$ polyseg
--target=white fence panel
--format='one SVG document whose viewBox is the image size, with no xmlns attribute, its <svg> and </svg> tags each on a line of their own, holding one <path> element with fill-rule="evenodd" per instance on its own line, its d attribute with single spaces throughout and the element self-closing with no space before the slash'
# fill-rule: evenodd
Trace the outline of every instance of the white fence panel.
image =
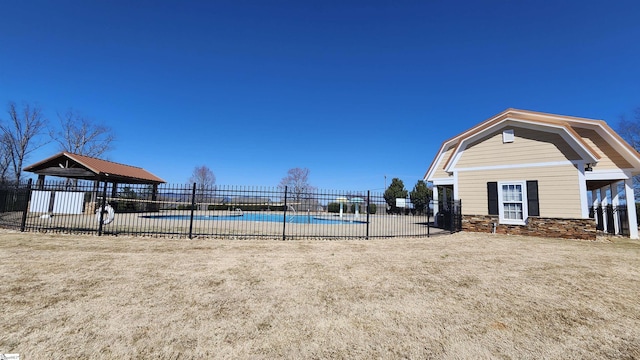
<svg viewBox="0 0 640 360">
<path fill-rule="evenodd" d="M 45 213 L 49 211 L 50 202 L 51 198 L 51 191 L 43 191 L 35 190 L 32 191 L 31 200 L 29 208 L 29 212 L 43 212 Z"/>
<path fill-rule="evenodd" d="M 53 209 L 53 213 L 58 214 L 82 214 L 84 198 L 84 192 L 69 192 L 57 191 L 55 194 L 54 204 Z"/>
</svg>

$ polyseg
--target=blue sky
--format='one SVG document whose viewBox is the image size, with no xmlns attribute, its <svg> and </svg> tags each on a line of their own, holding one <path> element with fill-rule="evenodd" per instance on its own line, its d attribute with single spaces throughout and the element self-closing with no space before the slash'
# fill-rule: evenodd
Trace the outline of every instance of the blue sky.
<svg viewBox="0 0 640 360">
<path fill-rule="evenodd" d="M 195 166 L 206 165 L 216 174 L 217 184 L 276 186 L 291 167 L 310 168 L 310 184 L 324 190 L 382 190 L 394 176 L 402 179 L 409 191 L 422 177 L 443 141 L 510 107 L 605 120 L 615 128 L 620 116 L 640 106 L 640 1 L 126 1 L 17 1 L 3 0 L 0 27 L 0 105 L 4 107 L 8 101 L 38 103 L 54 126 L 58 122 L 56 114 L 71 107 L 113 129 L 117 139 L 107 159 L 145 168 L 170 183 L 186 183 Z M 53 143 L 33 152 L 26 165 L 55 154 L 59 149 Z"/>
</svg>

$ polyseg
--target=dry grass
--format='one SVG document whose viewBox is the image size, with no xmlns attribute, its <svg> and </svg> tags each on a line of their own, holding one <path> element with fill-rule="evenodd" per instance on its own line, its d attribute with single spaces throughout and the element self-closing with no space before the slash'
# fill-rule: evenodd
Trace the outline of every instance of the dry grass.
<svg viewBox="0 0 640 360">
<path fill-rule="evenodd" d="M 431 238 L 354 241 L 181 240 L 34 234 L 2 232 L 0 236 L 0 353 L 20 353 L 23 359 L 84 359 L 141 358 L 168 359 L 215 358 L 331 358 L 368 359 L 373 358 L 452 359 L 481 358 L 640 359 L 640 242 L 615 238 L 610 241 L 587 242 L 465 233 Z"/>
<path fill-rule="evenodd" d="M 282 222 L 207 219 L 197 220 L 198 216 L 226 216 L 236 213 L 225 211 L 194 211 L 195 220 L 192 225 L 189 220 L 190 211 L 163 210 L 158 213 L 118 213 L 114 221 L 102 228 L 104 232 L 110 234 L 158 234 L 162 236 L 170 236 L 187 238 L 191 228 L 195 237 L 224 237 L 236 236 L 281 239 L 283 234 L 283 226 Z M 427 216 L 370 215 L 368 226 L 362 223 L 324 224 L 286 223 L 286 238 L 307 239 L 311 237 L 366 237 L 368 228 L 370 237 L 413 236 L 427 234 Z M 34 230 L 73 231 L 84 231 L 88 233 L 97 233 L 99 225 L 94 215 L 56 215 L 52 217 L 42 218 L 40 213 L 30 213 L 26 220 L 26 228 Z M 0 213 L 0 222 L 17 229 L 20 225 L 23 214 L 21 211 L 11 213 Z M 304 216 L 336 219 L 333 215 L 325 212 L 296 213 L 294 216 Z M 353 214 L 345 214 L 344 220 L 366 221 L 366 214 L 361 214 L 357 220 Z M 265 214 L 282 216 L 282 212 L 272 211 Z M 265 212 L 243 212 L 247 215 L 259 213 L 264 216 Z M 148 218 L 144 216 L 167 216 L 164 218 Z M 181 219 L 170 219 L 169 216 L 184 217 Z M 437 228 L 431 228 L 431 232 L 438 232 Z"/>
</svg>

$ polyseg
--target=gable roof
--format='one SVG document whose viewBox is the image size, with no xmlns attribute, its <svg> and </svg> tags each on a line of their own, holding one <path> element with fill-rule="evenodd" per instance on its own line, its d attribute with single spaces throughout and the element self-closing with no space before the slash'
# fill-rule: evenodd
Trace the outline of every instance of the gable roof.
<svg viewBox="0 0 640 360">
<path fill-rule="evenodd" d="M 164 180 L 147 171 L 142 168 L 118 163 L 100 159 L 66 152 L 62 152 L 51 157 L 29 166 L 25 167 L 23 171 L 33 172 L 40 175 L 47 175 L 81 179 L 100 180 L 129 184 L 154 184 L 165 183 Z"/>
<path fill-rule="evenodd" d="M 436 156 L 425 174 L 424 179 L 430 179 L 434 173 L 442 155 L 453 147 L 454 149 L 444 163 L 443 169 L 450 172 L 454 166 L 459 153 L 471 142 L 501 127 L 506 123 L 513 123 L 521 126 L 542 129 L 559 134 L 586 162 L 597 163 L 601 156 L 577 133 L 576 128 L 585 128 L 595 130 L 617 151 L 633 166 L 636 172 L 640 172 L 640 154 L 624 140 L 611 128 L 604 121 L 516 109 L 510 108 L 443 142 Z"/>
</svg>

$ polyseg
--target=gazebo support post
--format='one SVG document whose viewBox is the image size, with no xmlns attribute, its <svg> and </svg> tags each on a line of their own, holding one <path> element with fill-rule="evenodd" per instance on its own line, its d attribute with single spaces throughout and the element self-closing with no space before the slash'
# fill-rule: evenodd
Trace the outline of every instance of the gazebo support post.
<svg viewBox="0 0 640 360">
<path fill-rule="evenodd" d="M 115 199 L 116 199 L 118 194 L 118 187 L 119 183 L 115 182 L 112 182 L 111 197 L 110 195 L 111 201 L 108 203 L 115 209 L 113 210 L 117 210 L 118 206 L 118 205 L 117 201 L 112 200 Z"/>
<path fill-rule="evenodd" d="M 98 236 L 102 235 L 104 219 L 104 210 L 106 206 L 107 187 L 108 183 L 104 180 L 104 185 L 100 210 L 99 221 Z"/>
<path fill-rule="evenodd" d="M 157 212 L 159 211 L 159 207 L 157 203 L 154 201 L 157 201 L 158 189 L 158 185 L 157 183 L 152 185 L 152 191 L 151 198 L 152 202 L 149 206 L 147 210 L 150 211 Z"/>
<path fill-rule="evenodd" d="M 44 188 L 45 180 L 46 175 L 40 174 L 39 173 L 38 178 L 36 184 L 36 189 L 41 190 L 45 189 Z"/>
<path fill-rule="evenodd" d="M 91 197 L 89 202 L 85 210 L 85 214 L 86 214 L 90 215 L 95 213 L 96 209 L 96 205 L 98 197 L 99 185 L 99 180 L 94 180 L 93 183 L 93 188 L 91 192 Z"/>
</svg>

